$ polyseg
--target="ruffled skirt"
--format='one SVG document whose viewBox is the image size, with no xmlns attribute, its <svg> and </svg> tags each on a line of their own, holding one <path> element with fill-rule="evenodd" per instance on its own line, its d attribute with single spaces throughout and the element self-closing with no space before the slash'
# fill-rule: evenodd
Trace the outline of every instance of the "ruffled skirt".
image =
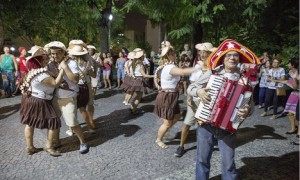
<svg viewBox="0 0 300 180">
<path fill-rule="evenodd" d="M 175 115 L 180 113 L 180 109 L 178 101 L 179 96 L 179 92 L 164 92 L 160 91 L 157 96 L 156 99 L 156 103 L 154 111 L 159 117 L 165 119 L 169 120 L 173 120 Z"/>
<path fill-rule="evenodd" d="M 47 100 L 38 98 L 31 96 L 23 95 L 22 98 L 21 102 L 20 115 L 20 120 L 22 124 L 25 124 L 30 126 L 31 127 L 41 129 L 49 129 L 53 130 L 57 129 L 61 127 L 61 121 L 60 119 L 55 112 L 55 111 L 52 105 L 51 100 Z"/>
</svg>

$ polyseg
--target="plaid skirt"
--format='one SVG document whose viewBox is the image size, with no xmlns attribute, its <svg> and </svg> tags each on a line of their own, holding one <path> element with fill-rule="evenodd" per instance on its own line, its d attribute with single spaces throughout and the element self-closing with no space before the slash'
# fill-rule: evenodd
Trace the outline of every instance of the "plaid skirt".
<svg viewBox="0 0 300 180">
<path fill-rule="evenodd" d="M 180 109 L 178 101 L 179 96 L 179 92 L 166 92 L 160 91 L 157 96 L 156 99 L 156 103 L 154 111 L 159 117 L 165 119 L 169 120 L 173 120 L 175 115 L 180 113 Z"/>
<path fill-rule="evenodd" d="M 52 105 L 51 100 L 47 100 L 38 98 L 31 96 L 23 95 L 21 101 L 20 116 L 20 120 L 22 124 L 25 124 L 30 126 L 31 127 L 41 129 L 49 129 L 53 130 L 57 129 L 61 127 L 61 121 L 60 119 L 55 112 L 55 111 Z"/>
</svg>

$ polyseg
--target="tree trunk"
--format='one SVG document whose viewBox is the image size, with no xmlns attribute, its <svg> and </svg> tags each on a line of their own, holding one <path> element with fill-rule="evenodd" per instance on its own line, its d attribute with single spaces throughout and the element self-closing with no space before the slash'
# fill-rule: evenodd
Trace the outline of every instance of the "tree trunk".
<svg viewBox="0 0 300 180">
<path fill-rule="evenodd" d="M 202 43 L 203 33 L 202 24 L 200 22 L 196 22 L 195 24 L 194 22 L 194 26 L 193 41 L 193 45 L 195 45 L 199 43 Z M 195 48 L 193 53 L 194 57 L 196 57 L 197 51 Z"/>
<path fill-rule="evenodd" d="M 0 52 L 1 52 L 3 48 L 4 38 L 4 31 L 3 22 L 1 16 L 0 17 Z"/>
<path fill-rule="evenodd" d="M 110 27 L 100 27 L 100 48 L 101 52 L 104 52 L 105 53 L 110 51 L 109 44 L 109 37 L 108 28 Z"/>
</svg>

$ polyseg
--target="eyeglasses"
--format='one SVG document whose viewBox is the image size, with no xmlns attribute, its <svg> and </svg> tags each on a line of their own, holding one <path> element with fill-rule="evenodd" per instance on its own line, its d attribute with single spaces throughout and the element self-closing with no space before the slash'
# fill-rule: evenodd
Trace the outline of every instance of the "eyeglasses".
<svg viewBox="0 0 300 180">
<path fill-rule="evenodd" d="M 239 53 L 235 53 L 233 54 L 225 54 L 225 58 L 231 58 L 229 57 L 239 58 Z"/>
</svg>

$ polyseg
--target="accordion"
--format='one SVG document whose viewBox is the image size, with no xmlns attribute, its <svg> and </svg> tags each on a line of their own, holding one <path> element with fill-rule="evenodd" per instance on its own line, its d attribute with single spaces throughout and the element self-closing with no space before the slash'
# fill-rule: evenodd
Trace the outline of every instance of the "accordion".
<svg viewBox="0 0 300 180">
<path fill-rule="evenodd" d="M 247 104 L 248 104 L 252 96 L 251 88 L 248 84 L 246 79 L 241 78 L 238 80 L 231 80 L 227 78 L 216 75 L 211 75 L 209 80 L 207 86 L 210 90 L 208 92 L 211 98 L 211 101 L 207 103 L 200 102 L 197 110 L 195 114 L 195 118 L 205 123 L 211 124 L 216 127 L 223 129 L 229 132 L 233 133 L 237 130 L 240 125 L 244 120 L 237 115 L 239 108 L 243 108 Z"/>
</svg>

